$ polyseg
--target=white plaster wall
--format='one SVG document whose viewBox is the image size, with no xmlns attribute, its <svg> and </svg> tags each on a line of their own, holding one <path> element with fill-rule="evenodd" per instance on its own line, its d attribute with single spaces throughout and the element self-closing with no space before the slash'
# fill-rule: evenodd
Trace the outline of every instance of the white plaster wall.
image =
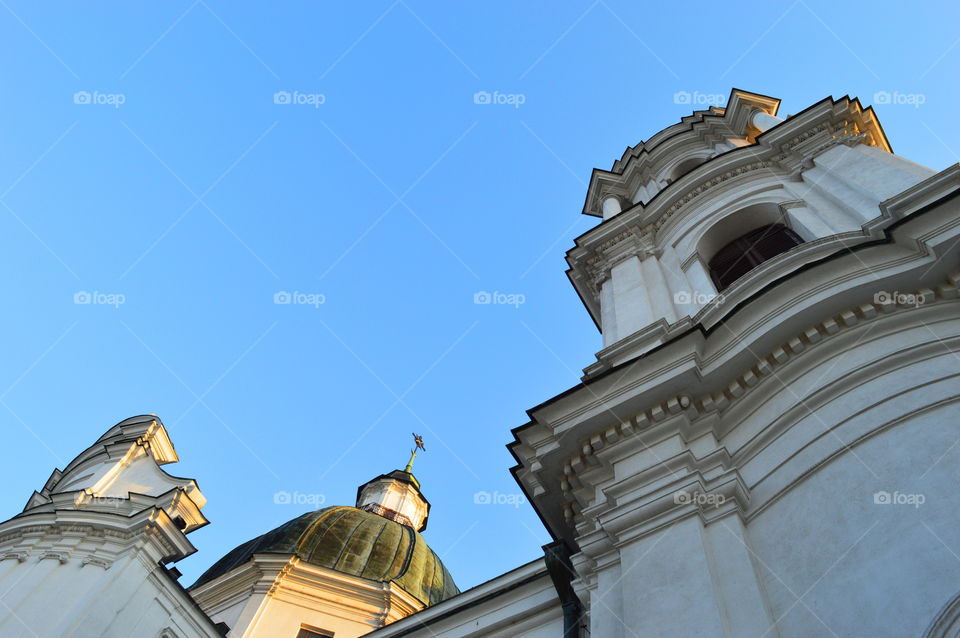
<svg viewBox="0 0 960 638">
<path fill-rule="evenodd" d="M 244 626 L 249 623 L 256 613 L 263 601 L 264 594 L 254 594 L 247 597 L 239 598 L 230 604 L 224 606 L 214 611 L 205 607 L 206 614 L 216 623 L 223 622 L 230 628 L 238 628 Z"/>
<path fill-rule="evenodd" d="M 960 591 L 960 502 L 956 489 L 960 456 L 960 380 L 957 353 L 960 331 L 955 304 L 907 310 L 838 335 L 829 347 L 812 349 L 763 383 L 780 390 L 767 393 L 758 385 L 758 401 L 748 398 L 724 417 L 736 426 L 724 440 L 731 453 L 749 453 L 740 470 L 750 486 L 752 505 L 763 510 L 749 522 L 747 536 L 773 617 L 783 638 L 822 635 L 888 637 L 920 636 L 941 608 Z M 922 496 L 921 506 L 875 504 L 874 495 L 879 491 Z M 780 433 L 761 449 L 751 453 L 751 444 L 771 429 Z"/>
<path fill-rule="evenodd" d="M 666 430 L 656 439 L 629 448 L 598 461 L 611 467 L 580 474 L 597 497 L 584 505 L 604 526 L 618 550 L 590 550 L 593 561 L 620 561 L 589 576 L 597 580 L 589 598 L 592 636 L 664 636 L 890 637 L 920 637 L 946 603 L 960 593 L 960 381 L 960 302 L 949 297 L 917 307 L 902 307 L 845 328 L 796 354 L 719 413 L 710 414 L 706 433 L 697 438 Z M 672 481 L 717 475 L 707 458 L 721 456 L 743 482 L 746 496 L 727 512 L 664 510 L 653 504 L 669 498 Z M 678 468 L 683 457 L 699 459 L 695 473 L 665 474 L 657 485 L 630 481 L 668 462 Z M 923 502 L 919 505 L 874 503 L 879 491 Z M 641 502 L 650 514 L 634 514 Z"/>
<path fill-rule="evenodd" d="M 902 638 L 921 635 L 942 607 L 960 591 L 960 523 L 958 519 L 957 468 L 960 409 L 954 404 L 931 410 L 878 435 L 825 466 L 769 508 L 749 526 L 752 545 L 763 565 L 762 578 L 782 638 L 828 635 Z M 875 504 L 873 494 L 879 490 L 924 495 L 925 501 L 921 506 Z"/>
<path fill-rule="evenodd" d="M 702 536 L 703 526 L 698 518 L 688 518 L 654 534 L 646 536 L 620 549 L 622 579 L 620 585 L 624 602 L 622 620 L 629 630 L 621 636 L 669 636 L 673 638 L 698 638 L 724 635 Z M 611 616 L 604 624 L 618 623 L 613 611 L 591 601 L 591 617 L 596 615 Z"/>
<path fill-rule="evenodd" d="M 876 148 L 860 144 L 851 147 L 837 144 L 815 158 L 815 165 L 825 169 L 854 189 L 879 202 L 893 196 L 935 174 L 933 170 Z"/>
<path fill-rule="evenodd" d="M 175 488 L 185 500 L 201 508 L 205 501 L 193 481 L 168 475 L 157 464 L 177 459 L 162 424 L 153 416 L 128 419 L 115 426 L 66 468 L 62 475 L 55 473 L 53 482 L 31 498 L 23 514 L 0 524 L 0 638 L 30 636 L 34 638 L 126 638 L 130 636 L 159 636 L 164 629 L 173 629 L 178 636 L 194 638 L 219 636 L 217 631 L 178 584 L 174 583 L 159 564 L 192 553 L 193 547 L 171 520 L 180 510 L 168 510 L 169 501 L 149 500 L 149 495 L 169 495 Z M 141 493 L 136 499 L 124 500 L 130 490 Z M 105 496 L 114 498 L 106 504 L 91 499 Z M 195 522 L 206 522 L 198 514 Z"/>
<path fill-rule="evenodd" d="M 597 571 L 595 575 L 597 583 L 595 589 L 590 594 L 589 605 L 594 611 L 590 615 L 590 631 L 591 635 L 619 638 L 630 635 L 624 618 L 623 603 L 622 571 L 619 563 L 614 563 Z"/>
<path fill-rule="evenodd" d="M 355 638 L 374 630 L 376 625 L 338 616 L 333 606 L 319 604 L 317 600 L 305 599 L 299 605 L 291 598 L 280 598 L 271 596 L 264 599 L 253 623 L 242 632 L 231 631 L 230 638 L 279 638 L 284 637 L 295 638 L 302 624 L 314 626 L 332 633 L 338 638 Z"/>
<path fill-rule="evenodd" d="M 83 565 L 79 557 L 62 564 L 56 560 L 31 558 L 22 563 L 12 560 L 3 561 L 5 570 L 0 578 L 0 592 L 6 592 L 3 596 L 4 607 L 0 612 L 0 638 L 128 638 L 132 636 L 157 636 L 164 628 L 178 628 L 178 635 L 193 638 L 216 635 L 207 626 L 198 624 L 196 618 L 199 614 L 162 574 L 153 575 L 145 563 L 150 559 L 137 556 L 132 550 L 126 558 L 116 561 L 107 569 L 93 565 Z"/>
</svg>

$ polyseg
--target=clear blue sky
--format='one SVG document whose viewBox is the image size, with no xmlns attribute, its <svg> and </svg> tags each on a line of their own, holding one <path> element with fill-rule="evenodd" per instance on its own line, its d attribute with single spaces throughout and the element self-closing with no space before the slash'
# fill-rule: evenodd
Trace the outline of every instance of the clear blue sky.
<svg viewBox="0 0 960 638">
<path fill-rule="evenodd" d="M 200 552 L 180 563 L 187 584 L 230 548 L 305 511 L 309 504 L 274 504 L 277 491 L 324 495 L 326 504 L 352 504 L 359 483 L 405 464 L 413 430 L 425 436 L 427 450 L 415 468 L 433 508 L 426 536 L 464 589 L 537 557 L 548 538 L 529 505 L 476 505 L 475 492 L 518 493 L 509 473 L 509 429 L 525 422 L 525 410 L 572 386 L 600 346 L 600 336 L 564 276 L 563 253 L 596 220 L 579 215 L 591 168 L 607 168 L 623 151 L 693 110 L 673 99 L 677 91 L 726 97 L 733 86 L 783 98 L 782 113 L 794 113 L 827 96 L 856 95 L 869 105 L 878 92 L 923 98 L 876 108 L 896 152 L 939 170 L 959 160 L 954 111 L 960 100 L 957 4 L 945 2 L 852 4 L 811 0 L 783 3 L 484 2 L 234 3 L 218 0 L 151 2 L 36 2 L 4 0 L 0 4 L 0 229 L 2 312 L 0 418 L 5 446 L 0 514 L 12 517 L 56 466 L 62 467 L 114 423 L 134 414 L 156 413 L 165 421 L 183 461 L 169 471 L 199 480 L 212 524 L 190 536 Z M 473 304 L 479 291 L 524 295 L 521 306 Z M 510 104 L 474 104 L 478 91 L 499 92 Z M 277 292 L 303 293 L 297 300 L 324 304 L 274 304 Z M 73 302 L 82 290 L 122 304 Z M 282 90 L 296 103 L 274 103 Z"/>
</svg>

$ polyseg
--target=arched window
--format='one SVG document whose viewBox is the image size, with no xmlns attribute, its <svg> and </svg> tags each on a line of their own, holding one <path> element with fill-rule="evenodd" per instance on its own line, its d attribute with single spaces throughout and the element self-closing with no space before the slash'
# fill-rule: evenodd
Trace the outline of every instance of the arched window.
<svg viewBox="0 0 960 638">
<path fill-rule="evenodd" d="M 717 252 L 709 262 L 710 274 L 718 291 L 724 290 L 739 278 L 763 262 L 776 256 L 804 242 L 794 231 L 782 224 L 770 224 L 751 231 L 727 244 Z"/>
</svg>

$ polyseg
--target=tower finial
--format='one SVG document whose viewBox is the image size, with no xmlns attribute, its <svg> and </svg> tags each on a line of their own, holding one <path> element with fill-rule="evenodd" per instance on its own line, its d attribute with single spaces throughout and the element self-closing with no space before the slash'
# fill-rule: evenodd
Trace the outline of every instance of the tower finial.
<svg viewBox="0 0 960 638">
<path fill-rule="evenodd" d="M 411 451 L 411 455 L 407 465 L 406 466 L 404 471 L 407 473 L 412 473 L 412 469 L 413 465 L 418 449 L 425 451 L 422 437 L 416 433 L 412 433 L 413 439 L 414 437 L 415 448 Z"/>
</svg>

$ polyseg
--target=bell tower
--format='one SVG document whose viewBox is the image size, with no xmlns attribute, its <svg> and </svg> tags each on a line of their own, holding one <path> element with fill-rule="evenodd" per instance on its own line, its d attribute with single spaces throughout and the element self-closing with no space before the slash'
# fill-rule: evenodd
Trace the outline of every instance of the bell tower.
<svg viewBox="0 0 960 638">
<path fill-rule="evenodd" d="M 935 172 L 894 154 L 873 111 L 854 99 L 824 100 L 787 119 L 778 116 L 780 100 L 734 89 L 726 107 L 698 111 L 626 151 L 609 171 L 593 171 L 583 212 L 601 218 L 603 223 L 577 239 L 576 247 L 568 253 L 569 276 L 602 333 L 604 348 L 586 374 L 593 375 L 660 345 L 677 332 L 710 317 L 717 306 L 735 301 L 781 277 L 786 271 L 817 260 L 848 243 L 869 237 L 872 230 L 864 225 L 878 216 L 880 202 L 932 176 Z M 728 243 L 759 229 L 766 229 L 747 243 L 758 249 L 718 264 L 713 261 Z M 761 263 L 785 252 L 791 259 L 768 264 Z"/>
<path fill-rule="evenodd" d="M 954 486 L 960 467 L 956 425 L 960 420 L 960 387 L 956 375 L 960 331 L 960 164 L 937 172 L 894 154 L 874 111 L 850 97 L 824 99 L 792 115 L 781 116 L 776 98 L 734 89 L 725 107 L 696 111 L 625 152 L 609 170 L 594 170 L 582 212 L 599 218 L 567 254 L 568 276 L 601 332 L 602 347 L 576 386 L 528 411 L 530 422 L 513 430 L 514 476 L 556 540 L 571 548 L 577 598 L 584 604 L 592 637 L 679 636 L 917 635 L 960 618 L 960 564 L 946 547 L 960 547 L 960 506 Z M 924 508 L 896 507 L 894 495 Z M 950 568 L 917 570 L 918 563 Z"/>
</svg>

